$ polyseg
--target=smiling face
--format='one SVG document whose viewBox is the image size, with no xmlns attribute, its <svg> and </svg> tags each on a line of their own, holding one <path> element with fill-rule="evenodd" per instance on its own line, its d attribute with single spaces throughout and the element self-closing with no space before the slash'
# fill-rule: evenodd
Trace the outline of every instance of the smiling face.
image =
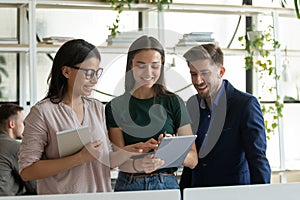
<svg viewBox="0 0 300 200">
<path fill-rule="evenodd" d="M 63 73 L 66 77 L 68 82 L 68 92 L 72 92 L 74 97 L 75 96 L 90 96 L 94 88 L 98 81 L 98 77 L 97 79 L 96 74 L 95 72 L 93 77 L 89 77 L 85 74 L 90 74 L 90 71 L 98 72 L 96 71 L 99 70 L 100 60 L 94 57 L 85 60 L 81 63 L 75 66 L 75 67 L 79 67 L 80 69 L 73 68 L 69 66 L 64 67 L 63 72 Z M 89 69 L 89 71 L 86 70 Z"/>
<path fill-rule="evenodd" d="M 202 99 L 208 100 L 215 97 L 222 83 L 221 79 L 226 69 L 222 66 L 218 67 L 214 64 L 211 63 L 209 59 L 204 59 L 206 60 L 198 60 L 190 63 L 189 65 L 192 82 L 199 95 Z"/>
<path fill-rule="evenodd" d="M 152 88 L 152 86 L 156 83 L 160 76 L 161 72 L 161 64 L 162 66 L 161 59 L 162 61 L 161 55 L 158 51 L 154 50 L 143 50 L 135 54 L 135 55 L 132 61 L 132 69 L 133 75 L 135 82 L 134 88 L 137 89 L 142 87 L 143 88 Z"/>
</svg>

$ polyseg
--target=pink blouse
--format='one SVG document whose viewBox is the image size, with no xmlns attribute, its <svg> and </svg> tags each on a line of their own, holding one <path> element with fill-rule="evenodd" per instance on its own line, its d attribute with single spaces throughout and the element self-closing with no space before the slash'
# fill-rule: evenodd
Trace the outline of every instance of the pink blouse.
<svg viewBox="0 0 300 200">
<path fill-rule="evenodd" d="M 80 123 L 74 111 L 67 105 L 63 103 L 54 104 L 48 99 L 43 100 L 34 105 L 25 120 L 24 136 L 20 147 L 19 164 L 20 172 L 31 164 L 40 160 L 53 159 L 59 158 L 58 145 L 56 135 L 57 131 L 60 131 L 88 125 L 92 134 L 92 140 L 102 140 L 104 145 L 102 154 L 99 159 L 91 162 L 82 164 L 53 176 L 37 180 L 37 186 L 38 194 L 52 194 L 75 193 L 84 193 L 107 192 L 112 191 L 111 186 L 110 172 L 109 153 L 111 150 L 111 145 L 107 136 L 107 132 L 105 120 L 104 107 L 102 103 L 96 99 L 83 97 L 84 107 L 84 118 L 82 123 Z"/>
</svg>

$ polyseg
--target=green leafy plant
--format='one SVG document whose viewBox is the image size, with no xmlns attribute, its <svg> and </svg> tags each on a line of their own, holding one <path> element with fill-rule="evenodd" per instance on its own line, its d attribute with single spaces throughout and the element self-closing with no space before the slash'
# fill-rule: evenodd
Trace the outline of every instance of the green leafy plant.
<svg viewBox="0 0 300 200">
<path fill-rule="evenodd" d="M 127 9 L 131 9 L 132 2 L 133 3 L 145 3 L 156 4 L 157 6 L 158 11 L 162 11 L 164 7 L 162 6 L 166 5 L 170 5 L 173 1 L 174 0 L 104 0 L 107 2 L 111 4 L 111 9 L 117 11 L 117 15 L 115 20 L 112 25 L 108 27 L 110 32 L 110 34 L 113 38 L 114 37 L 121 32 L 119 30 L 120 16 L 123 11 L 124 11 L 126 5 L 129 8 Z"/>
<path fill-rule="evenodd" d="M 258 80 L 262 88 L 266 88 L 267 91 L 271 94 L 276 94 L 276 96 L 273 105 L 266 106 L 265 104 L 262 104 L 262 112 L 264 116 L 268 115 L 273 117 L 270 121 L 265 117 L 265 122 L 264 120 L 268 140 L 270 137 L 270 133 L 274 133 L 275 130 L 278 126 L 278 118 L 283 117 L 282 113 L 283 105 L 280 100 L 280 97 L 277 93 L 277 85 L 275 84 L 271 86 L 267 84 L 267 80 L 264 76 L 268 76 L 272 78 L 272 80 L 279 80 L 280 78 L 276 69 L 270 56 L 271 52 L 272 51 L 268 49 L 269 45 L 272 49 L 277 49 L 280 47 L 280 43 L 272 37 L 272 33 L 273 27 L 269 25 L 266 31 L 249 31 L 246 36 L 242 36 L 237 39 L 242 42 L 242 46 L 244 46 L 247 53 L 245 57 L 245 66 L 246 70 L 253 69 L 258 75 Z M 257 98 L 262 102 L 262 97 L 260 96 Z"/>
<path fill-rule="evenodd" d="M 3 98 L 3 94 L 2 90 L 5 88 L 2 86 L 1 87 L 2 81 L 3 74 L 5 77 L 8 77 L 8 73 L 4 67 L 2 66 L 6 65 L 6 61 L 4 57 L 5 56 L 0 55 L 0 98 Z"/>
</svg>

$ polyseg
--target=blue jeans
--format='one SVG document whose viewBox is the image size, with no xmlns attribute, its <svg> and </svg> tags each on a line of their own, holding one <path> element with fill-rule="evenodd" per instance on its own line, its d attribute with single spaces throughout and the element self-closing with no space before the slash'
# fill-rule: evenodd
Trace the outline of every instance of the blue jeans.
<svg viewBox="0 0 300 200">
<path fill-rule="evenodd" d="M 179 186 L 177 181 L 176 176 L 167 176 L 163 174 L 157 175 L 159 176 L 148 176 L 136 178 L 132 175 L 123 172 L 119 172 L 114 191 L 128 191 L 149 190 L 154 190 L 175 189 L 179 189 Z"/>
</svg>

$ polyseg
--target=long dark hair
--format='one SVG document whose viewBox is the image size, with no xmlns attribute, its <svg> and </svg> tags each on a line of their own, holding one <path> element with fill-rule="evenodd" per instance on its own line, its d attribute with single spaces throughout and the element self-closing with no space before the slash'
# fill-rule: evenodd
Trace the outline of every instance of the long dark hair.
<svg viewBox="0 0 300 200">
<path fill-rule="evenodd" d="M 153 50 L 158 51 L 161 55 L 161 62 L 162 64 L 161 69 L 160 76 L 156 83 L 153 86 L 153 88 L 155 95 L 164 94 L 173 94 L 167 90 L 165 84 L 164 72 L 165 56 L 164 48 L 156 38 L 149 36 L 143 35 L 134 41 L 129 48 L 127 56 L 126 72 L 125 77 L 125 92 L 129 92 L 133 89 L 135 82 L 133 75 L 132 68 L 132 61 L 135 55 L 139 52 L 143 50 Z"/>
<path fill-rule="evenodd" d="M 67 88 L 67 81 L 66 77 L 62 75 L 62 70 L 61 70 L 63 66 L 73 66 L 77 64 L 81 63 L 86 59 L 93 57 L 98 58 L 96 59 L 102 60 L 99 52 L 95 46 L 82 39 L 74 39 L 76 40 L 71 40 L 63 44 L 58 51 L 55 56 L 52 67 L 51 71 L 48 77 L 47 82 L 49 84 L 49 88 L 45 99 L 49 97 L 52 103 L 57 103 L 61 102 L 66 92 Z"/>
</svg>

